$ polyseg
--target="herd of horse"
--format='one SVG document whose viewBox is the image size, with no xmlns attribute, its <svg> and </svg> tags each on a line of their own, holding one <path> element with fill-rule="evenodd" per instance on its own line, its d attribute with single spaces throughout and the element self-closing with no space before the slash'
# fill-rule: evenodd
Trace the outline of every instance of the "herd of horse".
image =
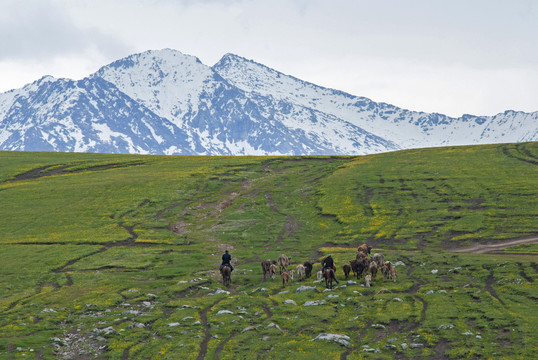
<svg viewBox="0 0 538 360">
<path fill-rule="evenodd" d="M 370 283 L 376 279 L 379 270 L 383 276 L 383 280 L 390 279 L 396 282 L 396 269 L 390 261 L 385 261 L 383 253 L 375 253 L 370 256 L 372 248 L 366 244 L 362 244 L 358 247 L 356 258 L 350 261 L 349 264 L 344 264 L 342 267 L 346 280 L 352 271 L 358 280 L 364 275 L 365 281 L 365 286 L 370 287 Z M 261 261 L 261 266 L 263 274 L 263 281 L 268 276 L 274 279 L 278 271 L 284 286 L 297 275 L 299 282 L 312 276 L 313 263 L 309 261 L 297 265 L 296 270 L 290 269 L 290 257 L 282 253 L 277 260 L 265 260 Z M 336 270 L 336 265 L 332 268 L 321 268 L 317 273 L 318 280 L 324 279 L 326 288 L 333 288 L 333 282 L 339 283 L 335 276 Z M 224 286 L 228 286 L 231 282 L 231 268 L 228 266 L 223 266 L 221 272 Z"/>
</svg>

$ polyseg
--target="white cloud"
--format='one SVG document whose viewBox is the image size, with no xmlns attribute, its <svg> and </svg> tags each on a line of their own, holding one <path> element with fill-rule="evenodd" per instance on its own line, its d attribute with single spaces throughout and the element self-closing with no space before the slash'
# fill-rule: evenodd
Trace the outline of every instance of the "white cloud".
<svg viewBox="0 0 538 360">
<path fill-rule="evenodd" d="M 538 57 L 538 8 L 532 0 L 484 0 L 464 1 L 416 0 L 400 1 L 332 0 L 268 1 L 256 0 L 4 0 L 0 5 L 0 91 L 21 86 L 46 74 L 80 78 L 121 57 L 150 49 L 173 48 L 198 57 L 208 65 L 212 65 L 228 52 L 235 53 L 305 80 L 414 110 L 445 113 L 452 116 L 464 113 L 492 114 L 509 108 L 528 111 L 538 110 L 537 85 Z"/>
<path fill-rule="evenodd" d="M 4 0 L 0 6 L 0 43 L 2 47 L 0 54 L 0 60 L 40 60 L 63 56 L 70 56 L 96 50 L 104 54 L 119 55 L 119 50 L 127 47 L 111 36 L 106 35 L 97 28 L 93 27 L 83 28 L 77 26 L 63 9 L 54 2 L 45 0 Z"/>
</svg>

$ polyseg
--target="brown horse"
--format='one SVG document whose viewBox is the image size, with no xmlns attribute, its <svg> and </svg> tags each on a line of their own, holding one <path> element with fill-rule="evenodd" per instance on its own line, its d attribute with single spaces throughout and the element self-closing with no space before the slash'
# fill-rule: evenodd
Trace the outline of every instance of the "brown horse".
<svg viewBox="0 0 538 360">
<path fill-rule="evenodd" d="M 230 266 L 226 265 L 224 265 L 221 270 L 221 272 L 223 279 L 223 285 L 225 286 L 229 286 L 231 282 L 231 270 Z"/>
<path fill-rule="evenodd" d="M 325 268 L 323 274 L 325 281 L 326 288 L 328 288 L 332 289 L 333 285 L 333 281 L 336 281 L 336 283 L 339 283 L 335 276 L 334 270 L 330 268 Z"/>
<path fill-rule="evenodd" d="M 348 279 L 349 274 L 351 271 L 351 266 L 348 264 L 344 264 L 343 266 L 344 276 L 345 274 L 345 279 Z"/>
<path fill-rule="evenodd" d="M 265 281 L 267 275 L 271 275 L 271 271 L 270 273 L 272 263 L 273 264 L 276 264 L 276 261 L 272 260 L 263 260 L 262 262 L 261 260 L 261 265 L 263 273 L 263 280 Z"/>
</svg>

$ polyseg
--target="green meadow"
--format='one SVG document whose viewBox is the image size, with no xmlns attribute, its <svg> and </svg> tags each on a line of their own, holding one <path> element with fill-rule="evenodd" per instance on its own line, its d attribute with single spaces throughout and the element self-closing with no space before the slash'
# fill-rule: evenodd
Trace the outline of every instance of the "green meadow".
<svg viewBox="0 0 538 360">
<path fill-rule="evenodd" d="M 61 153 L 0 152 L 0 359 L 442 359 L 529 359 L 538 357 L 538 286 L 538 142 L 410 150 L 365 156 L 281 157 L 226 157 L 129 155 Z M 345 278 L 341 266 L 355 258 L 358 244 L 367 243 L 397 266 L 397 281 L 384 281 L 380 272 L 371 287 L 364 287 L 364 278 Z M 307 260 L 315 263 L 313 277 L 283 285 L 279 276 L 264 280 L 259 261 L 276 258 L 283 253 L 291 257 L 292 269 Z M 339 284 L 331 290 L 315 278 L 321 260 L 330 253 L 335 259 Z M 230 287 L 224 287 L 218 269 L 223 250 L 230 250 L 235 268 Z M 480 250 L 495 244 L 500 245 L 482 254 Z"/>
</svg>

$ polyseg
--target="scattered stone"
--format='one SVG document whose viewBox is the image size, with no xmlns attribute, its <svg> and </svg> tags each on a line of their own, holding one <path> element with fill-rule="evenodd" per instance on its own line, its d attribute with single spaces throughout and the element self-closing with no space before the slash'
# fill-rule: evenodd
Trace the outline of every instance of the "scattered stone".
<svg viewBox="0 0 538 360">
<path fill-rule="evenodd" d="M 392 265 L 397 266 L 406 266 L 405 263 L 402 262 L 402 261 L 398 261 Z"/>
<path fill-rule="evenodd" d="M 265 341 L 269 341 L 271 339 L 270 336 L 265 335 L 265 336 L 262 337 L 262 340 Z"/>
<path fill-rule="evenodd" d="M 275 328 L 281 331 L 283 330 L 276 324 L 272 322 L 273 323 L 268 324 L 266 328 Z"/>
<path fill-rule="evenodd" d="M 62 340 L 60 338 L 54 337 L 50 339 L 52 340 L 52 341 L 61 345 L 63 345 L 64 344 Z"/>
<path fill-rule="evenodd" d="M 41 313 L 56 313 L 57 311 L 51 308 L 46 308 L 42 310 Z"/>
<path fill-rule="evenodd" d="M 406 343 L 402 343 L 401 345 L 400 343 L 401 348 L 404 350 L 406 350 L 408 346 Z"/>
<path fill-rule="evenodd" d="M 356 285 L 357 283 L 356 281 L 352 280 L 348 280 L 347 283 L 347 285 Z"/>
<path fill-rule="evenodd" d="M 351 345 L 349 336 L 341 334 L 321 333 L 315 338 L 310 341 L 313 341 L 322 340 L 339 343 L 340 344 L 345 346 L 349 346 Z"/>
<path fill-rule="evenodd" d="M 287 291 L 282 291 L 278 293 L 280 294 L 286 294 L 290 292 L 291 291 L 285 290 Z"/>
<path fill-rule="evenodd" d="M 202 324 L 201 321 L 197 320 L 199 321 L 196 321 L 192 324 L 195 325 L 201 325 Z"/>
<path fill-rule="evenodd" d="M 328 298 L 337 298 L 340 296 L 337 294 L 332 294 L 328 295 Z"/>
<path fill-rule="evenodd" d="M 387 328 L 383 325 L 381 324 L 372 324 L 371 327 L 376 328 L 382 329 L 386 329 Z"/>
<path fill-rule="evenodd" d="M 217 312 L 217 315 L 226 314 L 232 314 L 233 316 L 233 312 L 232 312 L 228 310 L 221 310 Z"/>
<path fill-rule="evenodd" d="M 445 290 L 439 290 L 438 293 L 445 293 L 446 295 L 447 291 Z"/>
<path fill-rule="evenodd" d="M 306 291 L 313 291 L 320 292 L 320 290 L 313 286 L 308 286 L 302 285 L 296 289 L 296 293 L 300 293 Z"/>
<path fill-rule="evenodd" d="M 176 327 L 180 325 L 180 324 L 179 322 L 175 322 L 173 323 L 169 323 L 168 326 L 171 327 Z"/>
<path fill-rule="evenodd" d="M 426 295 L 429 295 L 434 293 L 434 291 L 432 290 L 428 290 L 430 291 L 426 292 Z"/>
<path fill-rule="evenodd" d="M 396 341 L 399 339 L 395 338 L 390 338 L 392 339 L 388 339 L 387 342 L 391 343 Z"/>
<path fill-rule="evenodd" d="M 181 306 L 184 308 L 198 309 L 200 307 L 196 306 L 185 305 L 187 304 Z"/>
<path fill-rule="evenodd" d="M 290 299 L 286 300 L 283 301 L 284 304 L 297 305 L 295 301 Z"/>
<path fill-rule="evenodd" d="M 302 305 L 305 306 L 313 306 L 322 305 L 326 303 L 326 301 L 322 299 L 323 300 L 307 301 Z"/>
<path fill-rule="evenodd" d="M 414 349 L 415 348 L 423 347 L 424 345 L 421 343 L 413 343 L 409 345 L 409 347 Z"/>
<path fill-rule="evenodd" d="M 230 293 L 231 292 L 221 289 L 217 289 L 214 294 L 217 295 L 221 294 L 225 294 L 229 295 Z"/>
<path fill-rule="evenodd" d="M 384 348 L 389 349 L 395 349 L 396 347 L 395 345 L 391 344 L 388 344 L 384 345 Z"/>
<path fill-rule="evenodd" d="M 267 289 L 262 287 L 263 288 L 258 288 L 254 289 L 251 293 L 256 293 L 254 292 L 261 291 L 265 292 L 269 291 Z"/>
<path fill-rule="evenodd" d="M 471 331 L 467 331 L 463 333 L 461 334 L 463 335 L 470 336 L 474 335 Z"/>
<path fill-rule="evenodd" d="M 436 269 L 434 269 L 432 270 L 431 271 L 432 274 L 437 274 L 438 272 L 438 270 Z"/>
<path fill-rule="evenodd" d="M 255 330 L 256 330 L 256 326 L 249 326 L 247 327 L 240 332 L 243 333 L 244 333 L 248 331 Z"/>
<path fill-rule="evenodd" d="M 476 335 L 476 338 L 481 339 L 482 339 L 481 335 Z"/>
<path fill-rule="evenodd" d="M 399 298 L 396 297 L 392 299 L 393 301 L 402 302 L 403 300 Z"/>
<path fill-rule="evenodd" d="M 101 330 L 105 335 L 117 335 L 120 333 L 114 329 L 112 328 L 114 327 L 110 326 Z"/>
<path fill-rule="evenodd" d="M 442 329 L 451 329 L 455 326 L 452 324 L 445 325 L 443 324 L 441 325 L 437 328 Z"/>
</svg>

